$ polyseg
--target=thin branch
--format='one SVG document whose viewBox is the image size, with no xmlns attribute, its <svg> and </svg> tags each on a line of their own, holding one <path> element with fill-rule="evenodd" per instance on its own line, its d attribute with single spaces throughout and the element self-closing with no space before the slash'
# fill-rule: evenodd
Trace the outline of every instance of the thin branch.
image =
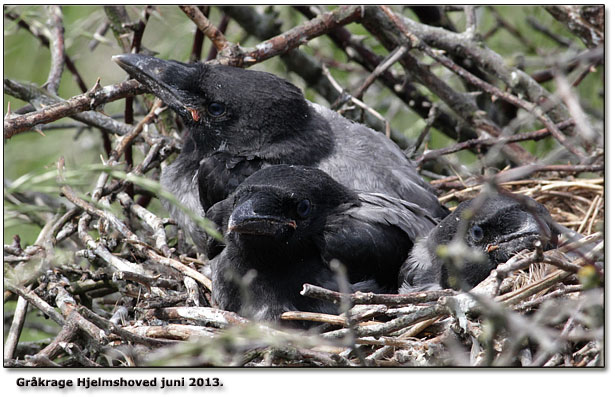
<svg viewBox="0 0 615 397">
<path fill-rule="evenodd" d="M 337 27 L 356 21 L 362 17 L 363 11 L 363 6 L 342 6 L 333 11 L 325 13 L 301 25 L 291 29 L 258 45 L 253 49 L 244 51 L 243 60 L 234 60 L 240 61 L 239 65 L 249 66 L 255 63 L 262 62 L 270 58 L 287 52 L 291 49 L 296 48 L 314 38 L 320 36 Z"/>
<path fill-rule="evenodd" d="M 9 79 L 4 79 L 4 86 L 5 93 L 25 101 L 33 104 L 35 109 L 41 110 L 52 105 L 62 103 L 63 99 L 53 95 L 35 85 L 27 83 L 22 83 Z M 74 114 L 70 117 L 85 124 L 101 129 L 104 132 L 120 135 L 124 135 L 132 131 L 133 127 L 117 121 L 110 117 L 95 111 L 87 111 Z M 145 91 L 138 89 L 138 94 Z"/>
<path fill-rule="evenodd" d="M 48 6 L 50 23 L 51 41 L 50 49 L 51 51 L 51 67 L 47 81 L 44 85 L 48 91 L 53 94 L 57 94 L 58 89 L 65 62 L 64 45 L 64 31 L 61 7 L 56 5 Z"/>
<path fill-rule="evenodd" d="M 88 48 L 91 52 L 95 50 L 99 43 L 108 41 L 104 38 L 104 37 L 110 26 L 110 23 L 107 21 L 103 21 L 93 35 L 93 39 L 89 42 L 88 47 Z"/>
<path fill-rule="evenodd" d="M 4 16 L 9 19 L 17 22 L 18 26 L 30 32 L 46 47 L 50 48 L 49 38 L 30 25 L 18 15 L 11 12 L 5 12 Z M 72 73 L 74 77 L 77 84 L 82 92 L 86 92 L 88 90 L 87 86 L 83 80 L 81 76 L 77 70 L 75 65 L 67 54 L 64 54 L 64 61 L 68 70 Z"/>
<path fill-rule="evenodd" d="M 205 36 L 201 30 L 196 25 L 195 30 L 193 41 L 192 48 L 190 55 L 189 62 L 192 63 L 200 61 L 203 47 L 204 39 Z M 208 18 L 210 7 L 208 6 L 198 6 L 202 13 Z M 212 46 L 212 50 L 213 52 L 216 46 Z M 216 58 L 214 56 L 212 59 Z"/>
<path fill-rule="evenodd" d="M 376 324 L 357 326 L 354 330 L 356 337 L 377 336 L 386 335 L 392 332 L 406 327 L 424 320 L 448 313 L 448 309 L 445 306 L 438 304 L 424 307 L 411 314 L 405 315 L 381 324 Z M 343 329 L 341 330 L 331 331 L 322 334 L 322 337 L 329 339 L 335 339 L 347 336 L 350 332 L 349 329 Z"/>
<path fill-rule="evenodd" d="M 59 355 L 63 350 L 62 345 L 68 343 L 76 338 L 78 334 L 79 328 L 76 321 L 76 312 L 67 318 L 66 324 L 62 328 L 51 343 L 49 344 L 32 357 L 28 358 L 28 361 L 35 363 L 43 361 L 50 361 Z"/>
<path fill-rule="evenodd" d="M 532 114 L 542 122 L 556 140 L 566 148 L 580 160 L 583 161 L 587 156 L 569 141 L 545 113 L 535 105 L 522 99 L 519 97 L 503 91 L 496 87 L 478 78 L 457 65 L 447 57 L 435 51 L 425 44 L 421 44 L 419 49 L 452 71 L 489 94 L 493 95 L 525 110 Z M 401 21 L 388 7 L 382 6 L 381 8 L 399 30 L 413 42 L 420 42 L 420 38 L 411 33 Z"/>
<path fill-rule="evenodd" d="M 564 36 L 556 34 L 552 30 L 540 23 L 538 19 L 533 16 L 528 16 L 526 19 L 528 23 L 531 27 L 544 35 L 552 40 L 560 46 L 564 48 L 569 49 L 568 48 L 576 50 L 574 41 Z"/>
<path fill-rule="evenodd" d="M 402 57 L 409 49 L 405 46 L 400 46 L 394 51 L 389 54 L 372 72 L 359 88 L 355 90 L 352 96 L 361 100 L 364 93 L 367 89 L 382 73 L 388 69 Z"/>
<path fill-rule="evenodd" d="M 408 153 L 408 157 L 412 159 L 415 155 L 427 136 L 433 125 L 440 111 L 439 107 L 434 103 L 429 111 L 427 119 L 425 121 L 425 126 L 417 139 L 412 151 Z M 420 166 L 421 162 L 417 160 L 417 166 Z M 425 156 L 425 154 L 422 155 L 421 158 Z"/>
<path fill-rule="evenodd" d="M 339 303 L 344 298 L 348 299 L 351 304 L 384 304 L 391 305 L 423 303 L 437 301 L 440 297 L 447 296 L 451 296 L 458 293 L 452 290 L 430 291 L 413 292 L 408 294 L 377 294 L 370 292 L 357 292 L 350 294 L 343 294 L 339 292 L 330 290 L 317 286 L 309 284 L 304 284 L 301 293 L 303 296 L 330 301 L 334 303 Z"/>
<path fill-rule="evenodd" d="M 28 305 L 28 301 L 21 296 L 18 296 L 17 303 L 13 315 L 13 319 L 7 336 L 6 337 L 4 348 L 4 360 L 13 359 L 14 355 L 25 320 L 25 317 L 27 313 Z"/>
<path fill-rule="evenodd" d="M 474 139 L 468 140 L 445 148 L 427 151 L 415 161 L 419 164 L 419 165 L 427 161 L 441 157 L 441 156 L 472 148 L 481 148 L 506 143 L 518 142 L 530 140 L 536 141 L 551 136 L 551 132 L 546 128 L 526 133 L 521 133 L 505 137 Z M 575 124 L 575 120 L 571 119 L 557 124 L 558 128 L 562 129 Z"/>
<path fill-rule="evenodd" d="M 162 107 L 162 103 L 158 98 L 154 103 L 149 112 L 133 129 L 130 133 L 123 136 L 116 148 L 111 154 L 109 161 L 114 162 L 118 161 L 121 156 L 126 153 L 127 150 L 136 137 L 142 132 L 145 126 L 153 121 L 158 114 L 159 109 Z"/>
<path fill-rule="evenodd" d="M 336 82 L 327 67 L 323 64 L 323 71 L 325 75 L 331 82 L 334 87 L 339 91 L 340 95 L 337 101 L 332 104 L 332 107 L 335 108 L 341 107 L 343 104 L 349 101 L 356 105 L 373 116 L 380 120 L 385 126 L 385 134 L 389 139 L 391 135 L 390 130 L 390 125 L 388 121 L 374 109 L 362 101 L 353 96 L 349 95 L 343 87 Z"/>
<path fill-rule="evenodd" d="M 163 221 L 148 210 L 137 204 L 124 192 L 118 193 L 118 198 L 121 204 L 131 212 L 133 213 L 146 223 L 153 231 L 153 236 L 156 242 L 156 248 L 158 249 L 167 257 L 171 257 L 171 251 L 167 244 L 167 239 Z"/>
<path fill-rule="evenodd" d="M 151 338 L 147 336 L 138 334 L 140 333 L 130 331 L 125 328 L 120 327 L 112 322 L 98 315 L 84 306 L 80 306 L 78 310 L 81 315 L 105 331 L 107 335 L 114 333 L 123 339 L 123 340 L 147 346 L 156 347 L 166 346 L 177 342 L 156 338 Z"/>
<path fill-rule="evenodd" d="M 65 321 L 63 316 L 59 313 L 50 305 L 42 299 L 35 293 L 24 287 L 16 285 L 11 282 L 5 277 L 4 282 L 5 288 L 22 297 L 35 307 L 39 309 L 43 314 L 50 318 L 58 324 L 64 327 Z"/>
<path fill-rule="evenodd" d="M 130 96 L 134 96 L 143 92 L 139 83 L 134 80 L 129 80 L 112 86 L 101 87 L 97 87 L 84 94 L 76 96 L 64 101 L 25 115 L 12 117 L 4 120 L 4 138 L 9 139 L 15 135 L 33 128 L 39 124 L 46 124 L 64 117 L 69 117 L 77 113 L 90 110 L 95 110 L 100 106 L 106 103 Z"/>
<path fill-rule="evenodd" d="M 213 24 L 209 20 L 201 11 L 197 6 L 179 6 L 182 11 L 194 22 L 201 32 L 211 40 L 219 53 L 231 45 L 221 31 Z"/>
<path fill-rule="evenodd" d="M 341 316 L 321 313 L 305 312 L 289 311 L 291 312 L 285 312 L 280 316 L 280 320 L 291 321 L 302 321 L 317 322 L 336 325 L 343 326 L 348 326 L 347 321 L 345 317 Z"/>
<path fill-rule="evenodd" d="M 222 18 L 217 28 L 223 34 L 225 33 L 227 28 L 230 21 L 230 18 L 226 13 L 222 15 Z M 218 51 L 216 47 L 215 46 L 211 46 L 210 50 L 207 56 L 206 61 L 209 61 L 215 59 L 218 53 Z"/>
<path fill-rule="evenodd" d="M 163 320 L 189 320 L 201 322 L 205 325 L 213 326 L 221 328 L 226 328 L 235 325 L 247 324 L 249 321 L 233 312 L 226 311 L 209 307 L 166 307 L 164 308 L 144 310 L 143 315 L 147 318 L 157 318 Z"/>
<path fill-rule="evenodd" d="M 495 18 L 500 27 L 502 27 L 508 31 L 511 35 L 518 39 L 520 43 L 530 51 L 532 52 L 536 52 L 536 48 L 534 44 L 525 38 L 521 32 L 498 12 L 495 7 L 491 6 L 487 6 Z"/>
</svg>

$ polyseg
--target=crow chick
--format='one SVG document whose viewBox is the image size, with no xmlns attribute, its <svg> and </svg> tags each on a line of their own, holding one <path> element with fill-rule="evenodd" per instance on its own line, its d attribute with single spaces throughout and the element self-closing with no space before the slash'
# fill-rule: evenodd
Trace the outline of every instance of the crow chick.
<svg viewBox="0 0 615 397">
<path fill-rule="evenodd" d="M 553 221 L 546 208 L 529 197 L 502 193 L 485 197 L 480 197 L 460 203 L 456 210 L 445 218 L 425 236 L 417 239 L 407 262 L 402 266 L 399 277 L 400 285 L 400 293 L 443 288 L 470 289 L 484 280 L 497 265 L 506 261 L 515 254 L 525 249 L 533 249 L 535 241 L 542 241 L 544 250 L 554 248 L 557 243 L 557 232 Z M 458 233 L 464 233 L 459 236 L 466 246 L 465 251 L 460 254 L 452 244 Z"/>
<path fill-rule="evenodd" d="M 339 291 L 334 273 L 328 263 L 333 259 L 338 259 L 345 265 L 351 290 L 390 293 L 397 291 L 399 269 L 406 259 L 416 236 L 420 231 L 434 227 L 437 222 L 421 208 L 414 204 L 378 193 L 357 193 L 338 183 L 323 171 L 310 167 L 283 165 L 274 165 L 256 172 L 245 180 L 232 195 L 208 209 L 207 216 L 223 224 L 226 247 L 212 262 L 213 297 L 221 309 L 234 311 L 258 320 L 277 320 L 282 312 L 295 310 L 330 313 L 337 313 L 337 304 L 301 296 L 302 284 L 308 283 Z M 250 270 L 256 271 L 254 278 L 249 284 L 244 279 Z"/>
<path fill-rule="evenodd" d="M 324 107 L 307 101 L 299 88 L 272 74 L 227 66 L 198 63 L 189 64 L 136 54 L 126 54 L 113 57 L 114 61 L 161 99 L 183 119 L 188 131 L 181 153 L 174 162 L 163 170 L 161 178 L 162 185 L 176 196 L 183 205 L 201 216 L 212 205 L 226 198 L 245 178 L 261 168 L 274 164 L 288 164 L 312 166 L 327 172 L 338 182 L 350 189 L 380 193 L 406 200 L 423 208 L 434 218 L 443 218 L 449 211 L 440 205 L 430 186 L 418 175 L 414 165 L 394 143 L 381 134 L 363 125 L 355 123 Z M 206 245 L 205 236 L 192 220 L 178 209 L 166 203 L 171 215 L 192 237 L 197 246 L 203 250 Z"/>
</svg>

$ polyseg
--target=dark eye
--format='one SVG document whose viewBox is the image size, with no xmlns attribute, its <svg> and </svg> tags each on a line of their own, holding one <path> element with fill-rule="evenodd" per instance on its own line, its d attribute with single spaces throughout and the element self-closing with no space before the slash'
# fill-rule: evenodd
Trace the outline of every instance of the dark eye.
<svg viewBox="0 0 615 397">
<path fill-rule="evenodd" d="M 480 226 L 476 225 L 473 225 L 470 230 L 470 234 L 473 240 L 475 241 L 479 241 L 483 239 L 484 235 L 483 230 Z"/>
<path fill-rule="evenodd" d="M 298 203 L 296 210 L 298 215 L 303 218 L 307 218 L 309 215 L 311 211 L 311 204 L 309 200 L 305 199 Z"/>
<path fill-rule="evenodd" d="M 212 116 L 216 117 L 220 116 L 224 114 L 226 110 L 226 106 L 222 103 L 216 102 L 212 102 L 208 105 L 207 109 L 208 113 Z"/>
</svg>

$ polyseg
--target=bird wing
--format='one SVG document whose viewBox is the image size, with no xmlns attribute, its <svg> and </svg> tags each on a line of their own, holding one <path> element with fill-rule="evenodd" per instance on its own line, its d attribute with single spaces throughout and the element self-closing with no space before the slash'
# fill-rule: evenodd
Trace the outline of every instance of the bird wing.
<svg viewBox="0 0 615 397">
<path fill-rule="evenodd" d="M 361 205 L 348 208 L 328 218 L 324 233 L 325 247 L 324 252 L 326 260 L 337 259 L 347 266 L 349 281 L 353 283 L 374 279 L 381 285 L 385 285 L 393 291 L 397 291 L 398 275 L 399 269 L 407 258 L 415 239 L 419 236 L 426 233 L 436 225 L 436 221 L 420 207 L 414 204 L 379 193 L 359 193 Z"/>
<path fill-rule="evenodd" d="M 418 236 L 425 235 L 436 225 L 438 221 L 424 209 L 418 205 L 407 201 L 379 193 L 364 192 L 358 194 L 362 204 L 361 207 L 351 209 L 348 214 L 359 219 L 380 224 L 393 225 L 404 231 L 410 239 L 414 241 Z"/>
<path fill-rule="evenodd" d="M 444 218 L 450 212 L 439 203 L 431 187 L 421 177 L 416 170 L 415 164 L 406 157 L 400 148 L 383 134 L 375 131 L 361 124 L 355 123 L 326 108 L 316 104 L 311 104 L 317 113 L 327 120 L 333 134 L 335 147 L 331 154 L 319 161 L 317 167 L 326 172 L 343 185 L 357 191 L 379 192 L 417 204 L 425 209 L 427 213 L 437 218 Z"/>
</svg>

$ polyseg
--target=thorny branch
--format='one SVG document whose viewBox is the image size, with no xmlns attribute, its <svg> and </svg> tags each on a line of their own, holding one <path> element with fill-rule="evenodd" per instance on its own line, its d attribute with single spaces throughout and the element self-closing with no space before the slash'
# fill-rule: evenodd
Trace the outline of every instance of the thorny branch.
<svg viewBox="0 0 615 397">
<path fill-rule="evenodd" d="M 77 113 L 90 110 L 95 110 L 100 106 L 106 103 L 129 96 L 133 96 L 143 92 L 140 84 L 134 80 L 129 80 L 112 86 L 100 87 L 99 85 L 95 86 L 87 93 L 73 97 L 67 100 L 21 116 L 5 117 L 4 124 L 4 138 L 9 139 L 15 135 L 33 128 L 37 125 L 49 123 L 64 117 L 69 117 Z"/>
</svg>

